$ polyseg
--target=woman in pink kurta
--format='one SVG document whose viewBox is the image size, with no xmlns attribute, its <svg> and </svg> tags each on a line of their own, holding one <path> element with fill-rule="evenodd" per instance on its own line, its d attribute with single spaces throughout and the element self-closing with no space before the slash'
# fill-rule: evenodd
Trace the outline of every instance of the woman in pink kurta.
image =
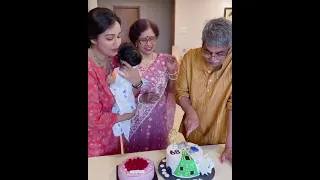
<svg viewBox="0 0 320 180">
<path fill-rule="evenodd" d="M 113 95 L 110 90 L 108 85 L 106 82 L 107 71 L 101 67 L 97 65 L 89 58 L 88 61 L 88 121 L 88 157 L 104 155 L 119 154 L 120 152 L 120 142 L 118 137 L 114 137 L 112 133 L 112 127 L 117 121 L 116 114 L 112 114 L 111 110 L 115 102 Z"/>
<path fill-rule="evenodd" d="M 110 10 L 106 8 L 95 8 L 88 12 L 88 94 L 88 157 L 108 155 L 116 154 L 120 153 L 120 146 L 119 137 L 115 137 L 112 132 L 112 127 L 115 123 L 126 120 L 131 119 L 135 113 L 121 115 L 110 113 L 115 102 L 114 98 L 106 81 L 112 77 L 111 73 L 116 66 L 118 61 L 113 57 L 117 54 L 121 39 L 119 35 L 121 31 L 120 23 L 121 23 L 120 19 Z M 131 66 L 128 66 L 123 77 L 133 84 L 135 88 L 141 81 L 138 71 L 133 69 Z"/>
<path fill-rule="evenodd" d="M 126 153 L 165 149 L 168 145 L 168 135 L 173 125 L 176 104 L 174 98 L 173 93 L 175 86 L 175 81 L 177 78 L 177 68 L 178 63 L 174 57 L 168 54 L 160 53 L 157 54 L 153 52 L 156 46 L 156 41 L 159 35 L 159 31 L 157 25 L 150 21 L 145 19 L 140 19 L 134 23 L 130 28 L 129 36 L 131 41 L 137 46 L 143 57 L 142 63 L 140 64 L 138 68 L 142 78 L 148 81 L 142 87 L 138 97 L 138 103 L 136 115 L 131 120 L 130 136 L 129 141 L 124 140 L 124 150 Z"/>
</svg>

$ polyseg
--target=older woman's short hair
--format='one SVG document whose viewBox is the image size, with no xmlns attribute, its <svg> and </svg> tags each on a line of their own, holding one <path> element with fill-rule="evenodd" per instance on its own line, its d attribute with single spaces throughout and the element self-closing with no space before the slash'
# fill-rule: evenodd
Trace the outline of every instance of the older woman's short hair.
<svg viewBox="0 0 320 180">
<path fill-rule="evenodd" d="M 223 48 L 224 47 L 228 48 L 232 47 L 232 25 L 231 21 L 230 21 L 225 18 L 216 18 L 218 19 L 213 19 L 207 22 L 202 32 L 202 40 L 203 44 L 206 43 L 210 45 L 210 46 L 214 46 L 219 48 Z"/>
<path fill-rule="evenodd" d="M 131 42 L 135 44 L 139 38 L 142 32 L 146 31 L 149 28 L 151 28 L 153 32 L 154 32 L 156 37 L 158 38 L 159 34 L 159 29 L 157 25 L 153 22 L 147 19 L 139 19 L 131 25 L 129 32 L 129 38 Z"/>
</svg>

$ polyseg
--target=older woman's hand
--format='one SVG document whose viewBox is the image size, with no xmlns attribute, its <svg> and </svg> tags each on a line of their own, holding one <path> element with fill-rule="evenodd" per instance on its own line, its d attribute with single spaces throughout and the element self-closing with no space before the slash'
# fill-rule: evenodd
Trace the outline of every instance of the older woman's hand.
<svg viewBox="0 0 320 180">
<path fill-rule="evenodd" d="M 172 56 L 172 58 L 168 58 L 166 62 L 166 66 L 168 71 L 168 73 L 173 74 L 175 74 L 178 70 L 178 63 L 175 57 L 176 56 Z"/>
<path fill-rule="evenodd" d="M 136 86 L 140 84 L 141 82 L 141 78 L 139 73 L 137 69 L 134 69 L 131 65 L 126 62 L 123 61 L 122 63 L 126 66 L 122 66 L 120 69 L 119 75 L 130 82 L 132 85 Z"/>
<path fill-rule="evenodd" d="M 155 103 L 160 99 L 160 95 L 152 92 L 145 92 L 147 93 L 143 93 L 140 98 L 141 103 Z"/>
</svg>

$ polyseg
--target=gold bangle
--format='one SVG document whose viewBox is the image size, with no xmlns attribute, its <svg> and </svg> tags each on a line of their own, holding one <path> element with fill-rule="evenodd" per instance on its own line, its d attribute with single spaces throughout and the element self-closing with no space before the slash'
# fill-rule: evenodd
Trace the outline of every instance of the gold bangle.
<svg viewBox="0 0 320 180">
<path fill-rule="evenodd" d="M 169 74 L 171 73 L 167 72 L 169 76 L 176 75 L 177 75 L 178 72 L 177 71 L 173 74 Z"/>
<path fill-rule="evenodd" d="M 177 80 L 178 78 L 179 77 L 173 78 L 172 79 L 169 75 L 169 79 L 172 80 Z"/>
</svg>

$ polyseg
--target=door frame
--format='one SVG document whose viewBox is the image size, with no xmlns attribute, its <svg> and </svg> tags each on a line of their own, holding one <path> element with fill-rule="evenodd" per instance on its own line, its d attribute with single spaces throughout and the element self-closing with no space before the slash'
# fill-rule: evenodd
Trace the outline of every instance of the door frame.
<svg viewBox="0 0 320 180">
<path fill-rule="evenodd" d="M 125 9 L 138 9 L 138 19 L 140 19 L 140 6 L 124 6 L 114 5 L 113 8 L 114 13 L 116 8 Z"/>
<path fill-rule="evenodd" d="M 172 5 L 171 3 L 172 7 L 172 11 L 171 14 L 172 14 L 171 18 L 172 24 L 172 40 L 171 53 L 172 51 L 172 46 L 175 46 L 175 31 L 176 29 L 175 24 L 176 18 L 175 20 L 176 8 L 176 0 L 173 0 L 171 1 Z"/>
</svg>

